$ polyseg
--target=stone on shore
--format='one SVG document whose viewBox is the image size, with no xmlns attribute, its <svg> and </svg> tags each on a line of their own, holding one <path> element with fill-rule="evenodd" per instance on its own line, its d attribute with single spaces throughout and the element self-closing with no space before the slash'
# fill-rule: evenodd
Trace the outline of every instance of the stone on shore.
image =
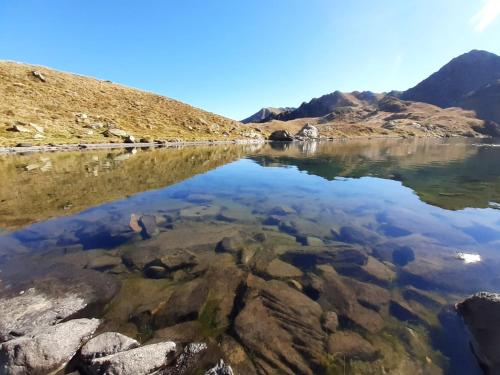
<svg viewBox="0 0 500 375">
<path fill-rule="evenodd" d="M 80 355 L 84 361 L 90 361 L 94 359 L 110 355 L 139 347 L 140 345 L 136 340 L 116 332 L 106 332 L 95 337 L 90 340 L 81 348 Z"/>
<path fill-rule="evenodd" d="M 315 139 L 319 138 L 319 133 L 318 129 L 314 126 L 309 124 L 305 124 L 302 128 L 297 134 L 297 136 L 309 139 Z"/>
<path fill-rule="evenodd" d="M 269 140 L 274 141 L 284 142 L 288 142 L 293 141 L 294 138 L 293 137 L 288 131 L 284 130 L 276 130 L 278 131 L 274 131 L 269 137 Z"/>
<path fill-rule="evenodd" d="M 153 344 L 117 353 L 92 360 L 89 367 L 94 373 L 101 374 L 128 375 L 150 374 L 161 369 L 163 367 L 167 366 L 169 357 L 175 353 L 176 345 L 174 342 L 162 342 L 164 343 Z"/>
<path fill-rule="evenodd" d="M 17 122 L 9 129 L 11 131 L 23 133 L 28 133 L 32 131 L 28 128 L 29 127 L 24 126 L 24 124 Z"/>
<path fill-rule="evenodd" d="M 104 135 L 108 137 L 118 137 L 125 138 L 129 136 L 127 132 L 121 129 L 114 128 L 110 128 L 104 132 Z"/>
<path fill-rule="evenodd" d="M 36 78 L 42 82 L 46 82 L 46 78 L 45 78 L 44 74 L 39 71 L 32 71 L 32 75 Z"/>
</svg>

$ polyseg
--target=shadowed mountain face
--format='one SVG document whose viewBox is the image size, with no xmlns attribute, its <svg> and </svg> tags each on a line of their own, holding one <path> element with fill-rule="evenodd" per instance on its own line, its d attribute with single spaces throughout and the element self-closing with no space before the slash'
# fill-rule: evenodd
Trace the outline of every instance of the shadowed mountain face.
<svg viewBox="0 0 500 375">
<path fill-rule="evenodd" d="M 380 97 L 380 94 L 376 94 L 368 91 L 362 92 L 343 93 L 343 92 L 338 91 L 313 99 L 307 103 L 303 103 L 296 109 L 292 111 L 282 113 L 275 118 L 286 121 L 301 118 L 324 116 L 332 112 L 337 108 L 342 107 L 360 107 L 375 104 Z"/>
<path fill-rule="evenodd" d="M 444 108 L 459 105 L 460 101 L 472 92 L 500 78 L 500 57 L 492 53 L 484 51 L 473 50 L 452 60 L 438 71 L 414 87 L 404 92 L 401 97 L 405 100 L 418 101 L 437 105 Z"/>
<path fill-rule="evenodd" d="M 277 108 L 273 107 L 265 107 L 260 110 L 251 116 L 241 121 L 243 123 L 256 123 L 264 121 L 268 121 L 275 118 L 281 114 L 287 112 L 293 111 L 295 108 L 287 107 L 281 107 Z"/>
<path fill-rule="evenodd" d="M 476 111 L 478 117 L 495 122 L 500 124 L 500 79 L 490 83 L 471 93 L 460 100 L 458 106 Z M 496 135 L 500 137 L 500 133 Z"/>
</svg>

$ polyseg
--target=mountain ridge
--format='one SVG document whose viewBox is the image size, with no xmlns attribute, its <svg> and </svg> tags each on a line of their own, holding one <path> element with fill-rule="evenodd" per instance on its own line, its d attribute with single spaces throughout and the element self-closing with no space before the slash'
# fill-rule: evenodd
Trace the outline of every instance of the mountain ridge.
<svg viewBox="0 0 500 375">
<path fill-rule="evenodd" d="M 370 91 L 355 91 L 350 93 L 346 92 L 335 91 L 303 103 L 293 111 L 287 111 L 260 121 L 278 120 L 285 121 L 295 120 L 301 118 L 322 117 L 340 107 L 352 107 L 365 106 L 374 110 L 385 96 L 395 97 L 407 101 L 427 103 L 443 108 L 447 108 L 457 106 L 467 110 L 473 110 L 482 119 L 500 123 L 500 110 L 495 110 L 496 107 L 500 107 L 500 100 L 490 98 L 500 98 L 500 85 L 493 84 L 500 79 L 500 56 L 487 51 L 473 50 L 452 59 L 437 71 L 413 87 L 405 91 L 398 91 L 394 90 L 387 93 L 374 93 Z"/>
<path fill-rule="evenodd" d="M 500 78 L 500 57 L 490 52 L 479 50 L 472 50 L 453 59 L 437 71 L 425 79 L 415 86 L 407 90 L 401 95 L 401 99 L 405 100 L 418 101 L 433 104 L 445 108 L 457 105 L 463 97 L 491 82 Z"/>
</svg>

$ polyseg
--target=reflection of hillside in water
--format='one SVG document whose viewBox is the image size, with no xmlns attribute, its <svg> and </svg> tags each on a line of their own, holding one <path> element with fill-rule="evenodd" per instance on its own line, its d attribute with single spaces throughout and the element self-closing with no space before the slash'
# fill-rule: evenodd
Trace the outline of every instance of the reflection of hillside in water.
<svg viewBox="0 0 500 375">
<path fill-rule="evenodd" d="M 484 208 L 489 206 L 490 202 L 500 202 L 500 169 L 495 165 L 500 155 L 500 149 L 496 147 L 477 147 L 463 140 L 456 142 L 450 142 L 431 140 L 416 140 L 407 141 L 387 139 L 383 140 L 366 140 L 329 143 L 279 145 L 267 148 L 253 159 L 264 166 L 292 165 L 303 171 L 331 180 L 337 177 L 357 177 L 370 176 L 398 180 L 412 189 L 427 203 L 448 209 L 462 209 L 468 207 Z"/>
<path fill-rule="evenodd" d="M 246 146 L 207 146 L 172 149 L 158 149 L 133 152 L 113 151 L 69 152 L 49 154 L 5 155 L 0 157 L 0 174 L 2 182 L 0 186 L 0 228 L 17 228 L 53 217 L 73 214 L 94 206 L 122 198 L 144 191 L 161 188 L 178 182 L 238 159 L 247 153 L 256 151 L 256 144 Z"/>
</svg>

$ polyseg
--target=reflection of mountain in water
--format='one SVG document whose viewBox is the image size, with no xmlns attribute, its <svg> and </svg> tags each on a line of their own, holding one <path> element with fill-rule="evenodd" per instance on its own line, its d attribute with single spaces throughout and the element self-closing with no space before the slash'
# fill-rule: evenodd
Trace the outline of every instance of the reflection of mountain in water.
<svg viewBox="0 0 500 375">
<path fill-rule="evenodd" d="M 127 153 L 120 151 L 69 152 L 53 154 L 12 155 L 0 156 L 0 177 L 5 183 L 0 184 L 0 228 L 14 229 L 39 221 L 58 216 L 74 214 L 85 209 L 141 192 L 164 187 L 178 182 L 238 159 L 246 153 L 253 151 L 250 146 L 205 146 L 176 149 L 160 149 Z"/>
<path fill-rule="evenodd" d="M 303 149 L 304 145 L 289 145 L 282 148 L 269 148 L 258 156 L 254 157 L 255 161 L 264 166 L 292 165 L 305 172 L 322 177 L 328 180 L 333 180 L 337 177 L 350 177 L 354 178 L 369 176 L 398 180 L 415 191 L 421 199 L 427 203 L 444 208 L 454 210 L 469 207 L 485 208 L 489 206 L 490 202 L 500 202 L 500 170 L 497 165 L 500 157 L 500 147 L 477 147 L 467 143 L 450 143 L 431 141 L 371 140 L 369 141 L 350 141 L 346 143 L 318 143 L 316 149 L 309 147 Z"/>
</svg>

